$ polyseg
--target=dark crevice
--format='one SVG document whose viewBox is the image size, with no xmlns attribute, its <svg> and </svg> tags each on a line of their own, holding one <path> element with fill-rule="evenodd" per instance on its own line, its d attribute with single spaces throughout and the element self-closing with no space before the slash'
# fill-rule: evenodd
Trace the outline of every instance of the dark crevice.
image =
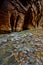
<svg viewBox="0 0 43 65">
<path fill-rule="evenodd" d="M 15 29 L 17 26 L 18 21 L 20 17 L 20 16 L 18 14 L 16 21 Z"/>
<path fill-rule="evenodd" d="M 23 5 L 24 6 L 26 7 L 28 4 L 27 5 L 27 0 L 19 0 Z"/>
<path fill-rule="evenodd" d="M 27 12 L 25 16 L 23 28 L 23 30 L 27 30 L 28 25 L 30 24 L 34 26 L 35 27 L 32 22 L 33 17 L 32 14 L 31 7 L 30 7 Z"/>
<path fill-rule="evenodd" d="M 13 31 L 14 23 L 14 15 L 12 14 L 10 19 L 10 23 L 12 31 Z"/>
</svg>

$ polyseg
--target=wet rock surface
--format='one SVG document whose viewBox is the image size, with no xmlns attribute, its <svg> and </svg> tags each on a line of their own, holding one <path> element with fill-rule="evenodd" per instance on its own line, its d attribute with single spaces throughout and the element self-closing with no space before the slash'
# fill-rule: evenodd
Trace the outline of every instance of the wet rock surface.
<svg viewBox="0 0 43 65">
<path fill-rule="evenodd" d="M 10 34 L 0 35 L 0 65 L 43 65 L 43 29 L 41 30 L 35 30 L 31 31 L 33 30 L 29 31 L 30 30 L 19 32 L 14 32 Z M 42 32 L 41 33 L 41 31 L 42 31 Z"/>
</svg>

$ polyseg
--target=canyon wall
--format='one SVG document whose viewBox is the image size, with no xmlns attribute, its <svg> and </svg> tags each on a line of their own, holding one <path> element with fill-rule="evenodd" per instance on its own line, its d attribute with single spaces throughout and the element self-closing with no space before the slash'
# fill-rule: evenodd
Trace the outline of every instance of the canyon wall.
<svg viewBox="0 0 43 65">
<path fill-rule="evenodd" d="M 11 31 L 12 30 L 11 25 L 11 20 L 10 22 L 12 14 L 14 18 L 13 21 L 14 25 L 13 26 L 13 30 L 15 31 L 19 31 L 23 30 L 23 26 L 25 26 L 26 28 L 26 24 L 24 24 L 25 20 L 24 22 L 25 16 L 23 13 L 18 12 L 16 8 L 15 7 L 10 4 L 12 3 L 9 3 L 9 2 L 5 0 L 2 5 L 0 11 L 0 30 Z M 42 0 L 41 4 L 42 2 L 42 15 L 40 22 L 39 20 L 39 24 L 38 28 L 43 28 L 43 5 L 42 1 L 43 3 L 43 0 Z M 32 25 L 30 24 L 32 23 L 28 24 L 27 23 L 28 27 L 27 25 L 28 29 L 31 29 L 35 27 Z M 32 22 L 35 26 L 37 28 L 36 25 L 36 23 L 34 22 Z M 31 20 L 31 15 L 30 18 Z"/>
</svg>

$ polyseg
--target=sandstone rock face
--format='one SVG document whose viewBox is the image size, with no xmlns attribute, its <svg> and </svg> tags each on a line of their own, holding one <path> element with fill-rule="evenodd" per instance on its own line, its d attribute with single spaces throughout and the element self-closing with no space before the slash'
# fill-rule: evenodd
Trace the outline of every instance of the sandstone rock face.
<svg viewBox="0 0 43 65">
<path fill-rule="evenodd" d="M 0 11 L 1 12 L 0 17 L 0 30 L 9 30 L 9 18 L 8 13 L 6 14 L 2 11 Z"/>
<path fill-rule="evenodd" d="M 1 9 L 0 9 L 0 30 L 5 30 L 5 31 L 9 31 L 12 30 L 12 27 L 14 31 L 20 31 L 23 30 L 23 26 L 25 26 L 26 27 L 27 26 L 28 29 L 34 28 L 35 25 L 35 28 L 36 28 L 36 24 L 38 23 L 34 21 L 34 15 L 33 15 L 33 19 L 32 22 L 30 21 L 31 23 L 29 23 L 26 25 L 26 24 L 24 24 L 25 21 L 24 20 L 25 20 L 25 14 L 18 12 L 17 9 L 15 8 L 15 6 L 12 6 L 12 4 L 5 0 L 4 0 L 3 5 L 1 6 Z M 38 27 L 41 28 L 43 27 L 43 17 L 41 19 Z M 11 24 L 11 20 L 13 18 L 13 26 L 11 26 L 12 24 Z M 30 16 L 30 19 L 31 19 L 31 16 Z M 13 17 L 12 17 L 13 14 Z M 33 24 L 30 24 L 33 23 Z M 17 5 L 18 6 L 18 5 Z M 42 10 L 43 11 L 43 10 Z M 28 14 L 29 15 L 29 14 Z M 27 17 L 27 16 L 26 16 Z M 12 17 L 12 18 L 11 17 Z M 38 18 L 38 17 L 37 18 Z M 26 21 L 27 22 L 27 21 Z"/>
<path fill-rule="evenodd" d="M 11 24 L 10 23 L 12 22 L 10 20 L 12 15 L 14 16 L 13 22 L 14 22 L 13 30 L 15 31 L 16 30 L 19 31 L 19 30 L 22 30 L 22 26 L 23 26 L 24 15 L 22 13 L 20 13 L 16 10 L 16 8 L 11 5 L 11 3 L 7 2 L 6 0 L 3 4 L 1 9 L 0 9 L 0 30 L 10 31 L 11 30 Z M 17 19 L 17 17 L 19 16 L 18 23 L 16 23 L 16 19 Z M 6 3 L 8 3 L 6 4 Z M 6 6 L 7 5 L 7 6 Z M 16 28 L 15 28 L 16 27 Z"/>
<path fill-rule="evenodd" d="M 8 2 L 5 0 L 2 5 L 0 11 L 0 30 L 7 30 L 8 31 L 10 27 L 9 24 L 9 19 L 8 8 Z"/>
</svg>

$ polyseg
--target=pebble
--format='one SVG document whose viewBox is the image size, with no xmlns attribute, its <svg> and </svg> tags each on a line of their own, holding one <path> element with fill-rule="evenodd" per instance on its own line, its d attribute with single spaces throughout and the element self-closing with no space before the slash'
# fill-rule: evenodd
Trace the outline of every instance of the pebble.
<svg viewBox="0 0 43 65">
<path fill-rule="evenodd" d="M 39 38 L 35 38 L 35 42 L 39 42 L 41 40 Z"/>
<path fill-rule="evenodd" d="M 31 33 L 29 33 L 29 36 L 33 36 L 33 34 Z"/>
</svg>

